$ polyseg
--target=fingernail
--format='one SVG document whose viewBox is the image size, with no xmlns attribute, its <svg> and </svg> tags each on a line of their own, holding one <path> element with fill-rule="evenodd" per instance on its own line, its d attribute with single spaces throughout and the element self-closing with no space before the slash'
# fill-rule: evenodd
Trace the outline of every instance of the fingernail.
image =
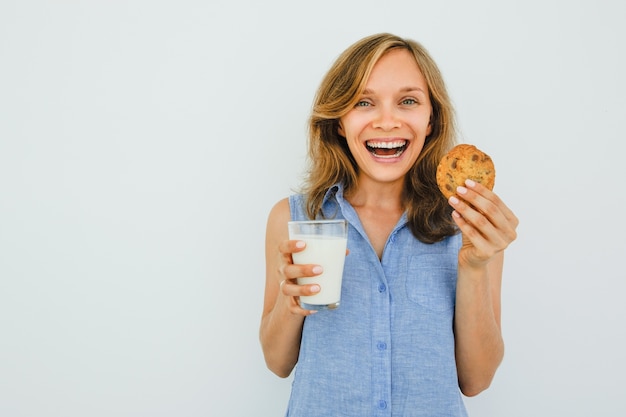
<svg viewBox="0 0 626 417">
<path fill-rule="evenodd" d="M 449 200 L 451 204 L 455 205 L 459 203 L 459 201 L 456 197 L 452 196 L 451 196 Z"/>
<path fill-rule="evenodd" d="M 320 286 L 315 284 L 310 286 L 310 290 L 311 292 L 315 292 L 316 293 L 320 291 Z"/>
<path fill-rule="evenodd" d="M 470 179 L 466 179 L 465 182 L 466 185 L 471 188 L 475 186 L 476 184 L 476 182 Z"/>
<path fill-rule="evenodd" d="M 323 272 L 323 268 L 322 267 L 318 265 L 319 266 L 314 266 L 312 270 L 313 273 L 317 274 L 321 274 Z"/>
<path fill-rule="evenodd" d="M 304 248 L 306 245 L 307 244 L 303 241 L 297 241 L 295 246 L 297 247 L 295 248 Z"/>
<path fill-rule="evenodd" d="M 458 186 L 456 191 L 458 192 L 456 193 L 462 194 L 466 194 L 467 192 L 467 188 L 460 186 Z"/>
<path fill-rule="evenodd" d="M 459 213 L 455 211 L 453 211 L 452 214 L 453 217 L 459 218 L 461 217 Z"/>
</svg>

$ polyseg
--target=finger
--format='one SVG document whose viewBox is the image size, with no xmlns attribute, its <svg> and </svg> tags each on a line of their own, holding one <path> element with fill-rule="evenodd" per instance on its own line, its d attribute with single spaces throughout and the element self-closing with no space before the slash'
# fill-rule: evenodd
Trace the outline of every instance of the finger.
<svg viewBox="0 0 626 417">
<path fill-rule="evenodd" d="M 307 316 L 317 313 L 317 310 L 311 310 L 305 309 L 300 306 L 298 298 L 294 297 L 292 297 L 292 304 L 291 304 L 289 309 L 292 314 Z"/>
<path fill-rule="evenodd" d="M 484 198 L 487 201 L 489 201 L 497 207 L 499 208 L 503 215 L 506 220 L 511 223 L 513 227 L 517 227 L 519 222 L 517 218 L 510 208 L 501 200 L 497 194 L 487 188 L 483 185 L 469 179 L 465 181 L 466 189 L 473 191 Z"/>
<path fill-rule="evenodd" d="M 310 277 L 314 277 L 321 274 L 323 272 L 323 268 L 319 265 L 313 264 L 295 264 L 292 263 L 288 264 L 284 264 L 282 267 L 282 275 L 284 279 L 306 278 Z"/>
<path fill-rule="evenodd" d="M 468 181 L 468 183 L 473 183 L 473 188 L 457 187 L 457 195 L 461 197 L 466 204 L 454 203 L 458 200 L 451 198 L 450 200 L 451 204 L 465 219 L 481 230 L 481 232 L 487 236 L 496 237 L 491 233 L 504 234 L 506 240 L 511 241 L 515 239 L 515 229 L 517 225 L 517 219 L 496 194 L 479 184 Z M 506 213 L 509 213 L 510 219 L 508 218 Z M 494 225 L 494 229 L 488 227 Z"/>
<path fill-rule="evenodd" d="M 293 280 L 283 280 L 280 284 L 280 291 L 286 296 L 290 298 L 290 302 L 289 309 L 292 314 L 308 316 L 318 312 L 314 310 L 303 309 L 300 305 L 299 300 L 301 296 L 313 295 L 319 292 L 320 288 L 318 284 L 306 285 L 299 285 Z"/>
<path fill-rule="evenodd" d="M 452 196 L 449 200 L 451 205 L 454 207 L 453 218 L 455 222 L 463 234 L 476 248 L 480 254 L 480 257 L 490 257 L 497 252 L 506 248 L 511 241 L 511 235 L 515 233 L 508 225 L 507 221 L 503 221 L 504 226 L 499 228 L 489 216 L 479 211 L 467 203 Z M 498 217 L 497 214 L 492 214 L 491 218 Z M 495 223 L 499 223 L 496 219 Z M 502 219 L 503 216 L 499 215 Z"/>
<path fill-rule="evenodd" d="M 458 193 L 461 197 L 460 199 L 455 194 L 448 199 L 449 203 L 455 210 L 456 214 L 460 216 L 463 221 L 469 225 L 473 225 L 486 233 L 489 226 L 493 227 L 492 219 L 487 216 L 483 210 L 487 207 L 488 203 L 480 201 L 481 197 L 477 194 L 469 191 L 459 186 Z"/>
<path fill-rule="evenodd" d="M 279 243 L 279 251 L 283 256 L 287 256 L 291 259 L 291 254 L 299 252 L 305 249 L 306 245 L 306 242 L 301 240 L 285 240 Z"/>
<path fill-rule="evenodd" d="M 294 281 L 296 280 L 282 280 L 280 287 L 281 291 L 284 295 L 293 297 L 308 296 L 318 294 L 321 288 L 318 284 L 309 284 L 301 285 Z"/>
<path fill-rule="evenodd" d="M 470 223 L 464 219 L 462 215 L 455 210 L 452 213 L 453 218 L 462 233 L 464 247 L 469 243 L 475 248 L 477 257 L 484 260 L 493 255 L 494 251 L 486 237 Z"/>
</svg>

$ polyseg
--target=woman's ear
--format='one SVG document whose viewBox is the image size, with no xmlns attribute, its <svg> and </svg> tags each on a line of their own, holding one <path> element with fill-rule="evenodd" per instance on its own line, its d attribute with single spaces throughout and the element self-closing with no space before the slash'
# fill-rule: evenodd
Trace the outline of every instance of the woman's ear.
<svg viewBox="0 0 626 417">
<path fill-rule="evenodd" d="M 345 138 L 345 133 L 343 129 L 341 121 L 339 121 L 338 124 L 337 131 L 339 135 Z"/>
</svg>

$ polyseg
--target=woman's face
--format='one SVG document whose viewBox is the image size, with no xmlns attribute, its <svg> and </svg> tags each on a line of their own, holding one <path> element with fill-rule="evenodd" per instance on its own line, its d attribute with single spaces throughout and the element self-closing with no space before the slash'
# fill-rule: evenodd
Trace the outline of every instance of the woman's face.
<svg viewBox="0 0 626 417">
<path fill-rule="evenodd" d="M 387 52 L 375 65 L 357 104 L 339 122 L 339 132 L 346 140 L 350 150 L 359 167 L 359 175 L 368 177 L 377 182 L 394 182 L 402 179 L 414 164 L 423 147 L 426 137 L 431 131 L 430 119 L 432 111 L 426 82 L 412 54 L 403 48 Z"/>
</svg>

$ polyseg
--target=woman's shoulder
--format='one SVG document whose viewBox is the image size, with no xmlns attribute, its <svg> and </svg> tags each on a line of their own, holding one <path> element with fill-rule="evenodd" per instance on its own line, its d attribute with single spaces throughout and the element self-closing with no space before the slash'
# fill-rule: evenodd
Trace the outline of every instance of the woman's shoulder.
<svg viewBox="0 0 626 417">
<path fill-rule="evenodd" d="M 286 219 L 290 220 L 293 218 L 299 217 L 298 214 L 304 210 L 304 206 L 305 196 L 301 194 L 292 194 L 277 201 L 271 209 L 269 216 L 270 219 L 277 218 L 282 221 Z"/>
<path fill-rule="evenodd" d="M 276 202 L 272 207 L 269 213 L 269 218 L 271 219 L 276 217 L 281 218 L 290 217 L 290 197 L 284 197 Z"/>
<path fill-rule="evenodd" d="M 291 218 L 289 204 L 289 198 L 287 197 L 278 201 L 271 209 L 267 218 L 266 233 L 266 238 L 269 239 L 279 241 L 286 238 L 287 226 L 286 228 L 287 223 Z"/>
</svg>

